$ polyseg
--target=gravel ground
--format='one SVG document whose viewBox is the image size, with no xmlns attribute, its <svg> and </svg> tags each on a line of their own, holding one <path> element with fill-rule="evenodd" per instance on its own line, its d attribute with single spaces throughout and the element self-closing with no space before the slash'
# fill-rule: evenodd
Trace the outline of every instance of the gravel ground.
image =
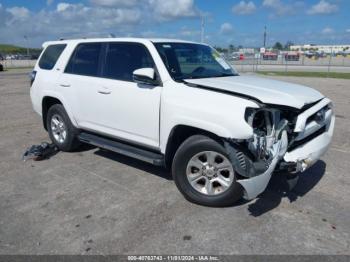
<svg viewBox="0 0 350 262">
<path fill-rule="evenodd" d="M 21 72 L 0 72 L 0 254 L 229 254 L 349 254 L 350 226 L 350 180 L 348 172 L 350 165 L 349 137 L 350 123 L 350 80 L 280 77 L 273 78 L 308 85 L 319 90 L 335 102 L 337 119 L 334 141 L 330 150 L 318 163 L 300 177 L 298 185 L 291 191 L 285 191 L 285 182 L 281 176 L 274 176 L 267 190 L 254 201 L 247 202 L 243 201 L 231 208 L 208 208 L 188 203 L 177 190 L 170 176 L 165 170 L 125 157 L 94 148 L 85 148 L 75 153 L 60 153 L 42 162 L 20 162 L 21 155 L 28 146 L 49 140 L 42 126 L 41 120 L 31 109 L 27 76 Z"/>
</svg>

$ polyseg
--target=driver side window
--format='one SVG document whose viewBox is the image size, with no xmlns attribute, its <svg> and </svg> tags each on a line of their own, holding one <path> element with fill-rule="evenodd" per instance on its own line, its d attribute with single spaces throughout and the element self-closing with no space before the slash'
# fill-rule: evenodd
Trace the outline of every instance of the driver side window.
<svg viewBox="0 0 350 262">
<path fill-rule="evenodd" d="M 153 68 L 154 64 L 153 60 L 146 47 L 141 44 L 137 43 L 114 42 L 108 44 L 106 55 L 106 59 L 104 64 L 103 73 L 102 72 L 103 77 L 119 80 L 128 81 L 133 81 L 133 71 L 137 69 L 144 68 Z"/>
</svg>

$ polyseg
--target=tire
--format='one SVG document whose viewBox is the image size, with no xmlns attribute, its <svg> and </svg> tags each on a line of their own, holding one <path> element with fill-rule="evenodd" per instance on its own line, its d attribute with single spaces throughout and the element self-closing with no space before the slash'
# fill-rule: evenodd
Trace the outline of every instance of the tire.
<svg viewBox="0 0 350 262">
<path fill-rule="evenodd" d="M 46 121 L 48 133 L 51 140 L 61 151 L 70 152 L 75 150 L 81 145 L 77 138 L 78 131 L 72 124 L 64 108 L 61 104 L 55 104 L 49 108 L 47 115 Z M 56 133 L 55 130 L 59 130 Z M 63 125 L 60 124 L 63 123 Z M 60 128 L 57 127 L 60 126 Z"/>
<path fill-rule="evenodd" d="M 236 180 L 236 174 L 226 152 L 225 148 L 220 144 L 211 138 L 201 135 L 195 135 L 190 137 L 181 144 L 174 156 L 172 167 L 172 172 L 173 178 L 177 187 L 188 201 L 201 205 L 215 207 L 231 206 L 238 200 L 242 198 L 243 192 L 241 185 Z M 190 179 L 193 179 L 192 183 L 196 186 L 191 186 Z M 228 169 L 222 169 L 223 166 L 228 166 Z M 207 159 L 213 159 L 214 156 L 214 162 Z M 213 162 L 213 165 L 208 164 Z M 199 170 L 202 166 L 202 171 Z M 208 184 L 208 189 L 205 188 Z"/>
</svg>

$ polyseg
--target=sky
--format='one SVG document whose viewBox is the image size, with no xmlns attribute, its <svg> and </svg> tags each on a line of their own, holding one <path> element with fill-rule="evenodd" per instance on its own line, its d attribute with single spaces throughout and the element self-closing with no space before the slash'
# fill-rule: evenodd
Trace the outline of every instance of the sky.
<svg viewBox="0 0 350 262">
<path fill-rule="evenodd" d="M 265 24 L 267 28 L 267 45 L 272 46 L 277 40 L 283 43 L 290 41 L 296 44 L 350 44 L 350 0 L 237 0 L 92 0 L 0 0 L 0 43 L 5 43 L 23 46 L 40 47 L 45 41 L 63 38 L 98 37 L 106 37 L 111 34 L 117 37 L 154 37 L 182 39 L 196 41 L 201 41 L 201 19 L 204 19 L 204 42 L 221 47 L 226 47 L 230 45 L 250 47 L 259 47 L 263 45 L 263 34 Z"/>
</svg>

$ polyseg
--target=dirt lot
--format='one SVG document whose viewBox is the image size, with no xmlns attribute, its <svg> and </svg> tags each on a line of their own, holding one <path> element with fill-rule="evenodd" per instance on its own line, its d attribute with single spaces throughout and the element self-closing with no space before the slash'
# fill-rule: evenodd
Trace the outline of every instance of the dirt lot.
<svg viewBox="0 0 350 262">
<path fill-rule="evenodd" d="M 0 254 L 170 254 L 350 254 L 350 179 L 349 175 L 350 161 L 350 116 L 350 81 L 333 79 L 277 78 L 311 86 L 321 91 L 335 102 L 337 118 L 333 146 L 323 159 L 302 175 L 296 188 L 290 192 L 285 192 L 284 180 L 279 176 L 274 177 L 267 191 L 254 201 L 240 203 L 234 207 L 219 209 L 197 206 L 186 201 L 177 190 L 169 174 L 163 170 L 126 157 L 92 148 L 75 153 L 59 153 L 47 161 L 22 163 L 20 159 L 25 147 L 49 139 L 42 127 L 40 118 L 31 109 L 27 75 L 20 72 L 0 72 Z"/>
</svg>

